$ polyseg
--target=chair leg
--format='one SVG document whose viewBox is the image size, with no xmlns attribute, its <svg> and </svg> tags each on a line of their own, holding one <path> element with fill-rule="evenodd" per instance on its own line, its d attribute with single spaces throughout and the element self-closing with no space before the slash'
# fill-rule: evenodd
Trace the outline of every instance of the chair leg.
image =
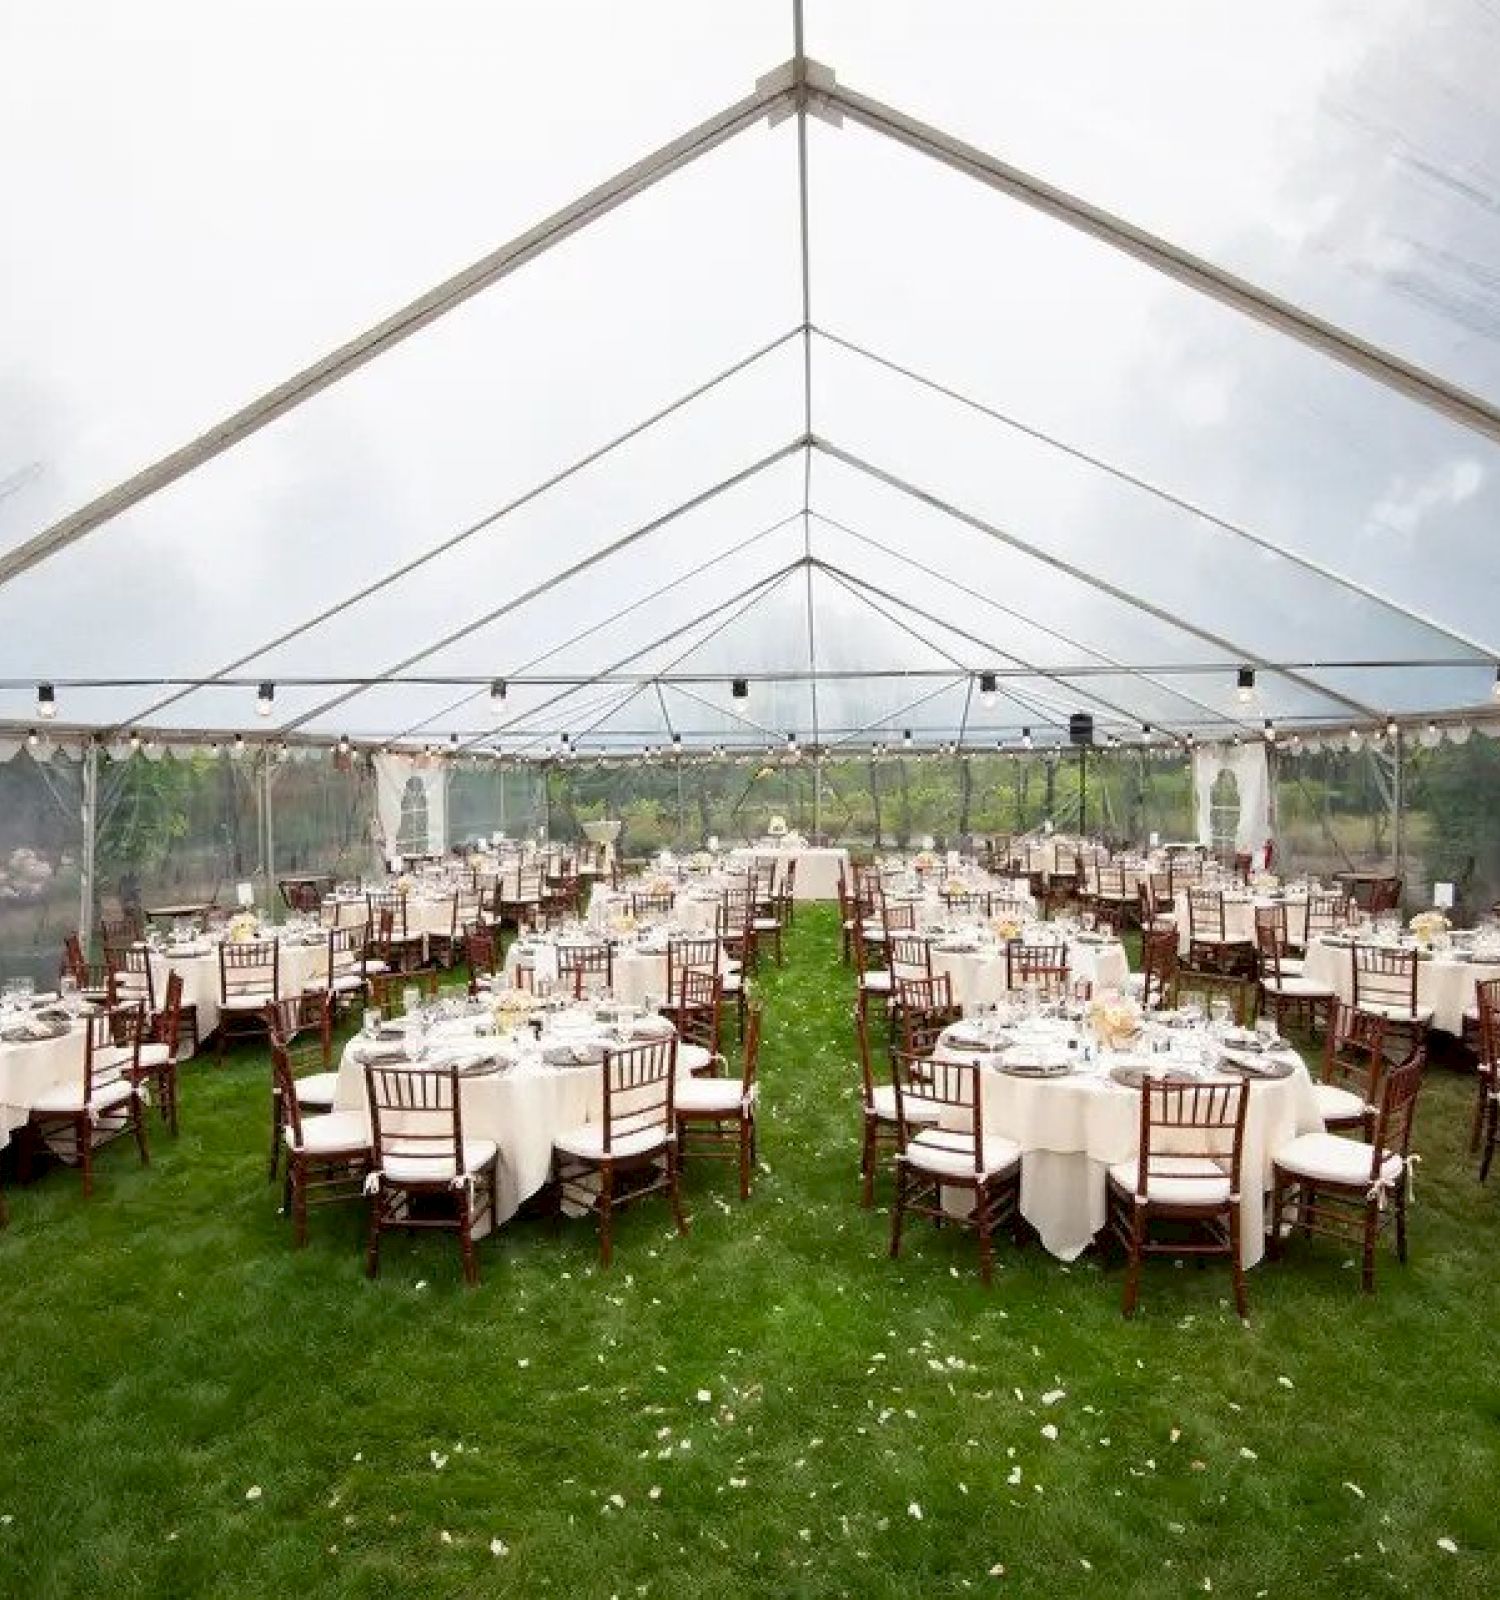
<svg viewBox="0 0 1500 1600">
<path fill-rule="evenodd" d="M 1233 1290 L 1237 1313 L 1242 1321 L 1247 1320 L 1249 1315 L 1245 1275 L 1241 1250 L 1241 1219 L 1239 1210 L 1236 1206 L 1229 1214 L 1229 1236 L 1231 1255 Z"/>
<path fill-rule="evenodd" d="M 370 1224 L 366 1266 L 367 1276 L 373 1279 L 378 1276 L 379 1271 L 383 1196 L 378 1187 L 370 1198 Z"/>
<path fill-rule="evenodd" d="M 899 1257 L 906 1196 L 905 1191 L 905 1168 L 898 1158 L 895 1169 L 895 1191 L 892 1207 L 892 1227 L 889 1254 L 893 1260 Z"/>
<path fill-rule="evenodd" d="M 141 1161 L 143 1166 L 149 1166 L 149 1153 L 147 1139 L 146 1120 L 143 1113 L 142 1102 L 138 1096 L 133 1096 L 130 1103 L 133 1130 Z"/>
<path fill-rule="evenodd" d="M 680 1180 L 681 1172 L 680 1147 L 674 1143 L 669 1145 L 667 1150 L 668 1172 L 668 1190 L 675 1222 L 679 1235 L 686 1235 L 688 1231 L 688 1224 L 682 1205 Z"/>
<path fill-rule="evenodd" d="M 754 1116 L 751 1112 L 742 1116 L 739 1127 L 739 1153 L 740 1195 L 742 1200 L 750 1199 L 751 1179 L 751 1153 L 754 1130 Z"/>
<path fill-rule="evenodd" d="M 460 1221 L 460 1245 L 465 1283 L 470 1287 L 478 1286 L 479 1272 L 473 1234 L 473 1186 L 465 1182 L 458 1190 Z"/>
<path fill-rule="evenodd" d="M 1486 1080 L 1482 1075 L 1478 1080 L 1478 1091 L 1472 1118 L 1468 1148 L 1471 1154 L 1478 1150 L 1485 1123 L 1487 1119 L 1486 1114 L 1489 1103 Z"/>
<path fill-rule="evenodd" d="M 1492 1161 L 1500 1134 L 1500 1101 L 1492 1099 L 1489 1103 L 1484 1153 L 1481 1163 L 1479 1178 L 1481 1182 L 1487 1181 Z"/>
<path fill-rule="evenodd" d="M 864 1120 L 860 1168 L 861 1176 L 861 1207 L 868 1210 L 873 1204 L 874 1173 L 876 1164 L 877 1144 L 876 1124 L 868 1114 Z"/>
<path fill-rule="evenodd" d="M 278 1170 L 283 1140 L 283 1122 L 280 1097 L 273 1092 L 271 1128 L 271 1140 L 268 1167 L 268 1182 L 275 1182 Z"/>
<path fill-rule="evenodd" d="M 993 1214 L 993 1197 L 987 1188 L 981 1187 L 976 1193 L 976 1205 L 975 1218 L 979 1241 L 981 1282 L 987 1287 L 991 1285 L 993 1277 L 993 1247 L 992 1236 Z"/>
<path fill-rule="evenodd" d="M 612 1233 L 613 1189 L 613 1168 L 607 1163 L 600 1168 L 600 1186 L 597 1204 L 600 1218 L 600 1234 L 601 1266 L 607 1269 L 612 1264 L 613 1246 Z"/>
<path fill-rule="evenodd" d="M 1408 1259 L 1407 1212 L 1409 1185 L 1409 1168 L 1403 1175 L 1395 1196 L 1395 1216 L 1397 1256 L 1401 1264 L 1405 1265 Z"/>
<path fill-rule="evenodd" d="M 1379 1213 L 1377 1204 L 1372 1201 L 1367 1204 L 1363 1239 L 1361 1280 L 1363 1292 L 1373 1293 L 1375 1285 L 1375 1250 Z"/>
<path fill-rule="evenodd" d="M 92 1129 L 87 1115 L 77 1118 L 74 1123 L 76 1148 L 82 1173 L 84 1199 L 90 1198 L 93 1191 L 93 1150 Z"/>
<path fill-rule="evenodd" d="M 288 1173 L 294 1229 L 294 1246 L 299 1249 L 304 1247 L 307 1241 L 307 1217 L 306 1170 L 300 1158 L 288 1155 Z"/>
<path fill-rule="evenodd" d="M 1128 1263 L 1122 1298 L 1122 1314 L 1128 1318 L 1133 1317 L 1138 1307 L 1144 1235 L 1144 1213 L 1140 1205 L 1135 1205 L 1132 1212 L 1131 1232 Z"/>
<path fill-rule="evenodd" d="M 1273 1182 L 1270 1212 L 1270 1227 L 1268 1239 L 1267 1252 L 1272 1260 L 1281 1260 L 1284 1254 L 1284 1244 L 1282 1232 L 1282 1217 L 1286 1202 L 1285 1189 L 1278 1176 Z"/>
</svg>

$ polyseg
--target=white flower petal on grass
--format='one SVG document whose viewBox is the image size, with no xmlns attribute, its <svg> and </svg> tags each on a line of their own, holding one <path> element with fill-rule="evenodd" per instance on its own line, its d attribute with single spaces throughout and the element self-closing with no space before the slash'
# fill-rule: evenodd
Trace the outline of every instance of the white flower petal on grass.
<svg viewBox="0 0 1500 1600">
<path fill-rule="evenodd" d="M 660 1486 L 652 1486 L 648 1492 L 648 1498 L 654 1501 L 661 1499 L 662 1490 Z"/>
<path fill-rule="evenodd" d="M 1342 1486 L 1357 1497 L 1362 1500 L 1366 1499 L 1365 1491 L 1358 1485 L 1350 1481 L 1344 1481 Z"/>
<path fill-rule="evenodd" d="M 430 1460 L 435 1470 L 442 1471 L 445 1467 L 449 1457 L 434 1450 L 429 1452 Z"/>
<path fill-rule="evenodd" d="M 440 1531 L 440 1539 L 442 1543 L 450 1545 L 454 1542 L 451 1533 L 445 1529 Z"/>
<path fill-rule="evenodd" d="M 994 1577 L 1004 1577 L 1006 1569 L 1003 1564 L 996 1562 L 989 1570 L 988 1575 Z"/>
<path fill-rule="evenodd" d="M 711 1403 L 712 1399 L 711 1391 L 707 1389 L 698 1389 L 696 1398 L 698 1402 L 706 1404 Z"/>
<path fill-rule="evenodd" d="M 1458 1544 L 1452 1539 L 1446 1536 L 1439 1538 L 1436 1542 L 1438 1548 L 1451 1555 L 1456 1555 L 1458 1552 Z"/>
<path fill-rule="evenodd" d="M 494 1537 L 490 1542 L 490 1552 L 493 1557 L 500 1558 L 509 1554 L 509 1547 L 500 1537 Z"/>
<path fill-rule="evenodd" d="M 1045 1407 L 1050 1407 L 1066 1398 L 1066 1391 L 1061 1389 L 1055 1389 L 1044 1393 L 1041 1397 L 1041 1404 Z"/>
<path fill-rule="evenodd" d="M 245 1491 L 245 1499 L 248 1501 L 258 1501 L 262 1496 L 262 1490 L 260 1486 L 256 1485 L 252 1485 Z"/>
<path fill-rule="evenodd" d="M 909 1504 L 907 1509 L 909 1517 L 915 1520 L 922 1520 L 923 1514 L 920 1504 L 914 1501 Z"/>
<path fill-rule="evenodd" d="M 1055 1424 L 1048 1423 L 1043 1426 L 1040 1431 L 1042 1436 L 1050 1441 L 1056 1442 L 1058 1435 L 1058 1430 Z"/>
<path fill-rule="evenodd" d="M 1019 1485 L 1022 1481 L 1022 1468 L 1018 1465 L 1012 1467 L 1007 1479 L 1007 1483 L 1012 1486 Z"/>
<path fill-rule="evenodd" d="M 1258 1456 L 1256 1452 L 1248 1447 L 1241 1446 L 1239 1450 L 1239 1454 L 1241 1458 L 1249 1460 L 1258 1460 Z"/>
</svg>

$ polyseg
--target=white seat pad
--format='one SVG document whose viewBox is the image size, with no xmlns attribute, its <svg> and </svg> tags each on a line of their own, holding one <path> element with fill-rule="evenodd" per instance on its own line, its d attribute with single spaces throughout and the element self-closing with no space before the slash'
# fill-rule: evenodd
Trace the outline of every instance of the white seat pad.
<svg viewBox="0 0 1500 1600">
<path fill-rule="evenodd" d="M 143 1043 L 139 1052 L 139 1064 L 144 1069 L 154 1069 L 168 1065 L 171 1059 L 169 1048 L 166 1043 Z"/>
<path fill-rule="evenodd" d="M 940 1108 L 931 1101 L 908 1095 L 904 1103 L 907 1123 L 935 1123 L 940 1118 Z M 897 1107 L 895 1089 L 892 1084 L 880 1084 L 875 1086 L 873 1093 L 873 1108 L 876 1116 L 891 1123 L 897 1121 Z"/>
<path fill-rule="evenodd" d="M 299 1106 L 332 1106 L 336 1093 L 338 1074 L 330 1071 L 308 1075 L 296 1080 L 295 1087 Z"/>
<path fill-rule="evenodd" d="M 1297 1137 L 1277 1151 L 1274 1159 L 1276 1167 L 1292 1176 L 1353 1186 L 1369 1182 L 1374 1151 L 1369 1143 L 1326 1133 L 1312 1133 Z M 1400 1175 L 1403 1164 L 1400 1156 L 1392 1154 L 1382 1164 L 1381 1177 L 1391 1183 Z"/>
<path fill-rule="evenodd" d="M 1361 1013 L 1382 1018 L 1388 1021 L 1406 1023 L 1430 1023 L 1433 1016 L 1433 1008 L 1428 1006 L 1418 1006 L 1414 1009 L 1400 1005 L 1367 1001 L 1363 1001 L 1355 1008 Z"/>
<path fill-rule="evenodd" d="M 742 983 L 741 973 L 736 970 L 721 973 L 721 993 L 726 994 L 735 994 L 741 991 Z"/>
<path fill-rule="evenodd" d="M 891 989 L 891 976 L 890 971 L 882 971 L 865 972 L 861 975 L 860 986 L 867 991 L 881 993 L 889 993 Z"/>
<path fill-rule="evenodd" d="M 1331 1084 L 1315 1083 L 1313 1088 L 1318 1110 L 1325 1122 L 1362 1119 L 1368 1108 L 1363 1098 L 1349 1090 Z"/>
<path fill-rule="evenodd" d="M 1262 986 L 1268 993 L 1290 999 L 1331 999 L 1334 994 L 1333 988 L 1304 977 L 1287 974 L 1286 968 L 1283 963 L 1283 976 L 1279 981 L 1269 978 L 1262 980 Z"/>
<path fill-rule="evenodd" d="M 354 992 L 363 988 L 365 980 L 357 974 L 350 973 L 337 976 L 333 981 L 332 988 L 335 992 L 342 993 Z"/>
<path fill-rule="evenodd" d="M 779 919 L 772 917 L 760 917 L 753 920 L 753 926 L 756 932 L 771 932 L 779 930 L 781 925 Z"/>
<path fill-rule="evenodd" d="M 305 1118 L 302 1122 L 303 1140 L 299 1146 L 290 1127 L 285 1128 L 285 1139 L 289 1147 L 310 1154 L 327 1154 L 339 1152 L 368 1152 L 369 1140 L 362 1116 L 353 1110 Z"/>
<path fill-rule="evenodd" d="M 678 1112 L 705 1114 L 718 1113 L 728 1116 L 739 1112 L 742 1102 L 742 1082 L 738 1077 L 728 1078 L 696 1078 L 679 1082 L 675 1090 L 675 1107 Z M 756 1093 L 752 1088 L 751 1098 L 752 1104 Z"/>
<path fill-rule="evenodd" d="M 32 1102 L 32 1110 L 49 1114 L 82 1113 L 87 1109 L 82 1100 L 82 1079 L 50 1087 Z M 129 1099 L 133 1092 L 131 1084 L 123 1079 L 97 1088 L 92 1101 L 92 1110 L 101 1111 L 110 1109 Z"/>
<path fill-rule="evenodd" d="M 702 1071 L 713 1063 L 713 1056 L 705 1047 L 694 1044 L 679 1044 L 677 1058 L 679 1072 L 694 1074 Z M 677 1094 L 680 1099 L 681 1091 L 680 1086 Z"/>
<path fill-rule="evenodd" d="M 388 971 L 388 965 L 383 960 L 372 958 L 364 961 L 363 965 L 367 974 L 376 974 Z"/>
<path fill-rule="evenodd" d="M 925 1130 L 908 1142 L 902 1160 L 919 1170 L 943 1176 L 974 1176 L 974 1155 L 972 1138 L 969 1134 L 933 1128 Z M 1015 1142 L 998 1135 L 985 1137 L 982 1144 L 983 1176 L 996 1176 L 1020 1165 L 1021 1149 Z"/>
<path fill-rule="evenodd" d="M 1231 1192 L 1229 1176 L 1217 1163 L 1205 1158 L 1157 1156 L 1147 1180 L 1146 1198 L 1151 1205 L 1205 1206 L 1227 1203 Z M 1113 1164 L 1109 1169 L 1109 1178 L 1120 1188 L 1135 1195 L 1140 1165 L 1135 1159 Z"/>
<path fill-rule="evenodd" d="M 604 1160 L 602 1124 L 586 1124 L 570 1130 L 554 1139 L 554 1148 L 564 1154 L 595 1162 Z M 611 1158 L 618 1159 L 637 1157 L 666 1148 L 668 1134 L 663 1128 L 651 1127 L 614 1139 L 612 1143 Z"/>
<path fill-rule="evenodd" d="M 382 1170 L 386 1181 L 398 1186 L 409 1183 L 436 1183 L 452 1180 L 455 1175 L 452 1157 L 447 1153 L 419 1156 L 390 1156 L 385 1159 Z M 496 1157 L 498 1147 L 492 1140 L 465 1140 L 463 1147 L 464 1172 L 474 1173 Z"/>
<path fill-rule="evenodd" d="M 254 995 L 240 994 L 227 997 L 220 1001 L 220 1011 L 247 1012 L 262 1012 L 266 1006 L 273 1003 L 274 999 L 270 991 Z"/>
</svg>

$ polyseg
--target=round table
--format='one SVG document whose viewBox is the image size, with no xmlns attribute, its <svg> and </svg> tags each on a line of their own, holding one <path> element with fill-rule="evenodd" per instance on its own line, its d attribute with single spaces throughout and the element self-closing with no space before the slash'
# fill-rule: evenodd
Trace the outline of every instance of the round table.
<svg viewBox="0 0 1500 1600">
<path fill-rule="evenodd" d="M 1009 993 L 1005 945 L 994 941 L 956 939 L 949 941 L 934 937 L 929 944 L 934 976 L 948 976 L 954 1002 L 970 1013 L 980 1006 L 997 1003 Z M 1130 970 L 1124 946 L 1117 940 L 1089 941 L 1075 939 L 1067 944 L 1070 980 L 1089 982 L 1093 994 L 1126 988 Z M 974 946 L 970 948 L 957 948 L 960 944 Z M 1046 936 L 1038 932 L 1038 942 Z"/>
<path fill-rule="evenodd" d="M 947 1042 L 947 1035 L 934 1054 L 941 1059 L 982 1062 L 983 1125 L 987 1134 L 1000 1134 L 1022 1146 L 1021 1211 L 1052 1255 L 1071 1261 L 1090 1245 L 1105 1224 L 1107 1171 L 1111 1165 L 1139 1157 L 1140 1093 L 1114 1082 L 1108 1072 L 1122 1061 L 1143 1059 L 1105 1052 L 1064 1077 L 1019 1077 L 1000 1071 L 998 1054 Z M 1241 1254 L 1245 1266 L 1258 1264 L 1265 1249 L 1265 1195 L 1271 1186 L 1273 1154 L 1294 1136 L 1325 1130 L 1307 1070 L 1298 1057 L 1290 1077 L 1251 1082 L 1242 1151 Z"/>
<path fill-rule="evenodd" d="M 460 1097 L 465 1137 L 494 1141 L 499 1151 L 496 1209 L 496 1225 L 506 1221 L 549 1180 L 554 1138 L 570 1129 L 602 1117 L 602 1064 L 548 1065 L 543 1050 L 564 1040 L 595 1048 L 604 1040 L 585 1008 L 571 1008 L 548 1019 L 552 1031 L 538 1049 L 527 1030 L 506 1038 L 475 1035 L 479 1016 L 439 1024 L 429 1035 L 430 1053 L 423 1064 L 436 1066 L 451 1062 L 493 1063 L 493 1068 L 462 1077 Z M 368 1101 L 365 1085 L 365 1064 L 405 1060 L 403 1047 L 382 1046 L 359 1034 L 345 1046 L 339 1068 L 333 1109 L 358 1113 L 368 1129 Z M 672 1025 L 662 1017 L 635 1023 L 651 1029 L 651 1038 L 672 1037 Z"/>
<path fill-rule="evenodd" d="M 1467 959 L 1449 952 L 1420 953 L 1417 970 L 1417 1004 L 1433 1009 L 1432 1027 L 1455 1036 L 1462 1035 L 1465 1011 L 1477 1006 L 1476 985 L 1482 981 L 1500 977 L 1500 957 Z M 1333 989 L 1340 1000 L 1347 1004 L 1353 1000 L 1353 956 L 1351 943 L 1319 936 L 1307 945 L 1304 972 L 1307 978 Z"/>
<path fill-rule="evenodd" d="M 217 945 L 207 940 L 174 948 L 169 945 L 151 953 L 153 991 L 158 1006 L 164 1003 L 168 976 L 175 971 L 183 979 L 183 1005 L 197 1007 L 199 1047 L 211 1036 L 219 1025 L 221 992 L 220 967 Z M 311 988 L 321 988 L 326 981 L 328 961 L 327 943 L 321 938 L 311 944 L 281 940 L 278 979 L 280 997 L 292 998 Z"/>
<path fill-rule="evenodd" d="M 1306 942 L 1308 911 L 1307 898 L 1283 898 L 1226 891 L 1224 895 L 1224 932 L 1226 941 L 1256 947 L 1255 911 L 1281 905 L 1286 912 L 1286 936 L 1289 944 L 1299 946 Z M 1190 922 L 1187 890 L 1182 889 L 1173 896 L 1180 954 L 1187 955 L 1190 944 Z"/>
</svg>

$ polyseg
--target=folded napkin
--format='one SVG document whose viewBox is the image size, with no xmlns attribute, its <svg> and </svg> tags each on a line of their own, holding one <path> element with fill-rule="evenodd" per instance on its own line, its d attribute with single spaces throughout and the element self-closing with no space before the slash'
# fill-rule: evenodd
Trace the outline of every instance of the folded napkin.
<svg viewBox="0 0 1500 1600">
<path fill-rule="evenodd" d="M 68 1024 L 47 1021 L 33 1014 L 5 1028 L 0 1034 L 0 1038 L 9 1043 L 21 1043 L 48 1040 L 58 1038 L 68 1032 Z"/>
<path fill-rule="evenodd" d="M 364 1064 L 368 1065 L 401 1063 L 408 1059 L 404 1044 L 378 1043 L 360 1044 L 357 1048 L 357 1057 Z"/>
<path fill-rule="evenodd" d="M 597 1064 L 603 1061 L 604 1046 L 594 1039 L 571 1044 L 553 1043 L 543 1045 L 542 1058 L 546 1064 L 556 1066 L 576 1066 Z"/>
<path fill-rule="evenodd" d="M 669 1019 L 658 1015 L 634 1018 L 631 1023 L 630 1032 L 633 1039 L 644 1040 L 669 1038 L 673 1032 L 673 1026 Z"/>
</svg>

